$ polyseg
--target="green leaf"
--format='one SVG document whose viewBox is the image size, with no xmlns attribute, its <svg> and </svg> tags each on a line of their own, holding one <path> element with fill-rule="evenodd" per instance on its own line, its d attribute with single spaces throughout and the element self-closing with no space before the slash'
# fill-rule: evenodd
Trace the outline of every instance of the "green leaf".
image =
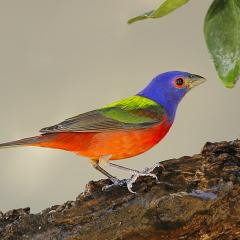
<svg viewBox="0 0 240 240">
<path fill-rule="evenodd" d="M 205 19 L 204 28 L 205 37 L 208 48 L 213 58 L 216 69 L 220 78 L 224 83 L 226 87 L 230 88 L 234 87 L 235 84 L 240 75 L 240 0 L 214 0 L 214 1 L 209 9 Z"/>
<path fill-rule="evenodd" d="M 158 9 L 150 11 L 144 14 L 133 18 L 128 20 L 128 24 L 134 23 L 134 22 L 145 19 L 150 18 L 159 18 L 164 16 L 175 10 L 185 4 L 191 0 L 166 0 Z"/>
</svg>

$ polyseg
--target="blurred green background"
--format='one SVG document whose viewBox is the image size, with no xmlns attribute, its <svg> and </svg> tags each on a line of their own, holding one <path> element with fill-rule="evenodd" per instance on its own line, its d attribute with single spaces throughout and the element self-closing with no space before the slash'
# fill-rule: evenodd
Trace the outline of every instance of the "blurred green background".
<svg viewBox="0 0 240 240">
<path fill-rule="evenodd" d="M 205 141 L 235 140 L 240 134 L 240 110 L 239 106 L 240 98 L 239 84 L 232 90 L 226 89 L 218 79 L 205 44 L 202 28 L 205 14 L 212 0 L 191 1 L 180 9 L 158 21 L 144 21 L 130 26 L 126 24 L 128 19 L 140 13 L 159 5 L 159 0 L 86 1 L 68 0 L 0 0 L 0 27 L 1 31 L 0 44 L 0 107 L 1 111 L 0 126 L 0 141 L 4 142 L 38 134 L 39 129 L 53 124 L 80 113 L 100 107 L 111 102 L 137 93 L 158 73 L 170 70 L 184 70 L 205 76 L 208 81 L 188 94 L 179 107 L 174 125 L 169 133 L 161 143 L 148 152 L 134 158 L 119 162 L 120 164 L 140 170 L 161 160 L 199 153 Z M 35 148 L 17 148 L 0 150 L 0 210 L 5 211 L 14 208 L 30 206 L 34 213 L 51 205 L 74 199 L 81 192 L 88 181 L 104 177 L 91 167 L 87 160 L 70 153 L 58 150 Z M 122 173 L 111 169 L 112 173 L 120 177 L 127 177 Z"/>
</svg>

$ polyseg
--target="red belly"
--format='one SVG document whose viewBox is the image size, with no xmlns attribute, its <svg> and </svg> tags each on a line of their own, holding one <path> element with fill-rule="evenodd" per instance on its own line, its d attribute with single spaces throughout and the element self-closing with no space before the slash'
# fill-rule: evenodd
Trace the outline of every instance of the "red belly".
<svg viewBox="0 0 240 240">
<path fill-rule="evenodd" d="M 115 131 L 102 132 L 96 133 L 97 132 L 89 133 L 91 132 L 81 133 L 73 132 L 59 133 L 53 134 L 56 135 L 47 142 L 38 143 L 33 145 L 37 146 L 53 148 L 61 149 L 77 153 L 79 155 L 87 157 L 91 159 L 96 160 L 101 156 L 106 155 L 112 155 L 111 160 L 115 160 L 127 158 L 135 156 L 140 154 L 146 151 L 151 148 L 159 142 L 166 134 L 169 130 L 171 126 L 166 120 L 164 122 L 151 128 L 137 130 Z"/>
</svg>

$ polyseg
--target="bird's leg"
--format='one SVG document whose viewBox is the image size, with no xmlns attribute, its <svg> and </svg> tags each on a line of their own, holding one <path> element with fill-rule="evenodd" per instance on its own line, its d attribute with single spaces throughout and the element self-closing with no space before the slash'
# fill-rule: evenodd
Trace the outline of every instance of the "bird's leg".
<svg viewBox="0 0 240 240">
<path fill-rule="evenodd" d="M 130 179 L 129 179 L 126 181 L 127 187 L 130 192 L 135 193 L 137 193 L 132 190 L 132 187 L 135 182 L 138 178 L 138 177 L 143 176 L 149 176 L 155 178 L 157 182 L 158 180 L 158 178 L 156 174 L 150 173 L 157 167 L 162 166 L 164 168 L 161 164 L 157 164 L 150 168 L 146 168 L 143 172 L 136 170 L 122 166 L 108 162 L 107 162 L 109 166 L 125 171 L 130 173 L 133 174 Z"/>
<path fill-rule="evenodd" d="M 145 168 L 145 170 L 141 172 L 141 171 L 136 170 L 122 166 L 116 164 L 110 163 L 112 162 L 107 162 L 108 165 L 115 168 L 125 171 L 126 171 L 132 174 L 140 174 L 141 176 L 145 176 L 145 174 L 148 174 L 152 172 L 156 167 L 160 167 L 164 169 L 165 169 L 164 165 L 163 165 L 159 163 L 158 163 L 154 165 L 150 168 Z M 152 176 L 151 174 L 150 176 Z"/>
<path fill-rule="evenodd" d="M 100 166 L 99 164 L 104 163 L 108 163 L 110 158 L 111 158 L 111 155 L 104 155 L 100 157 L 98 161 L 94 160 L 92 160 L 90 161 L 93 167 L 100 172 L 106 176 L 111 180 L 113 184 L 105 186 L 104 188 L 103 186 L 103 190 L 105 190 L 113 186 L 119 185 L 120 186 L 124 186 L 122 185 L 126 184 L 126 180 L 120 180 L 109 173 L 101 167 Z"/>
<path fill-rule="evenodd" d="M 108 165 L 114 168 L 116 168 L 120 170 L 128 172 L 132 174 L 136 174 L 140 173 L 140 171 L 125 167 L 120 165 L 114 164 L 110 162 L 107 162 Z"/>
<path fill-rule="evenodd" d="M 94 160 L 92 160 L 90 161 L 93 167 L 100 172 L 106 176 L 111 180 L 113 184 L 105 186 L 104 188 L 103 186 L 103 190 L 105 190 L 113 186 L 118 185 L 122 186 L 123 185 L 126 183 L 126 180 L 120 180 L 109 173 L 101 167 L 100 166 L 99 164 L 102 163 L 108 162 L 111 157 L 111 155 L 103 155 L 105 156 L 101 156 L 98 161 Z"/>
<path fill-rule="evenodd" d="M 149 176 L 155 178 L 157 182 L 158 180 L 157 175 L 152 173 L 151 173 L 155 168 L 160 166 L 164 168 L 164 166 L 160 164 L 159 163 L 150 168 L 146 168 L 144 171 L 140 171 L 129 168 L 108 162 L 111 157 L 111 155 L 104 155 L 100 157 L 98 161 L 96 161 L 92 160 L 91 162 L 94 168 L 96 169 L 109 178 L 113 183 L 113 184 L 106 186 L 103 188 L 104 190 L 109 188 L 115 185 L 119 185 L 121 186 L 125 184 L 127 185 L 128 190 L 132 193 L 137 193 L 132 190 L 133 185 L 138 178 L 138 177 L 143 176 Z M 120 180 L 117 178 L 113 176 L 101 167 L 100 168 L 99 164 L 103 163 L 107 164 L 112 167 L 129 173 L 133 175 L 128 179 Z"/>
<path fill-rule="evenodd" d="M 115 183 L 119 181 L 116 177 L 113 176 L 101 167 L 100 168 L 99 161 L 96 161 L 92 160 L 90 161 L 93 167 L 104 175 L 108 177 L 113 183 Z"/>
</svg>

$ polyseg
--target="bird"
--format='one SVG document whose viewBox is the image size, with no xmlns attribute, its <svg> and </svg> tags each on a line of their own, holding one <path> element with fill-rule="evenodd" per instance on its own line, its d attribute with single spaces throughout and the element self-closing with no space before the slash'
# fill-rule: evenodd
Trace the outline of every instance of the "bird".
<svg viewBox="0 0 240 240">
<path fill-rule="evenodd" d="M 139 176 L 149 176 L 157 178 L 148 168 L 143 172 L 112 163 L 112 161 L 126 159 L 146 152 L 160 142 L 166 135 L 170 129 L 174 121 L 178 105 L 185 95 L 194 87 L 204 83 L 206 79 L 199 75 L 181 71 L 168 71 L 160 74 L 153 78 L 145 88 L 136 94 L 121 100 L 112 103 L 105 106 L 67 119 L 55 125 L 40 129 L 40 135 L 0 144 L 0 148 L 27 146 L 31 146 L 59 149 L 69 151 L 89 159 L 92 166 L 110 179 L 113 185 L 121 185 L 123 182 L 106 171 L 101 165 L 105 163 L 111 166 L 132 173 L 132 178 L 125 182 L 129 191 L 135 193 L 132 189 L 133 184 Z"/>
</svg>

